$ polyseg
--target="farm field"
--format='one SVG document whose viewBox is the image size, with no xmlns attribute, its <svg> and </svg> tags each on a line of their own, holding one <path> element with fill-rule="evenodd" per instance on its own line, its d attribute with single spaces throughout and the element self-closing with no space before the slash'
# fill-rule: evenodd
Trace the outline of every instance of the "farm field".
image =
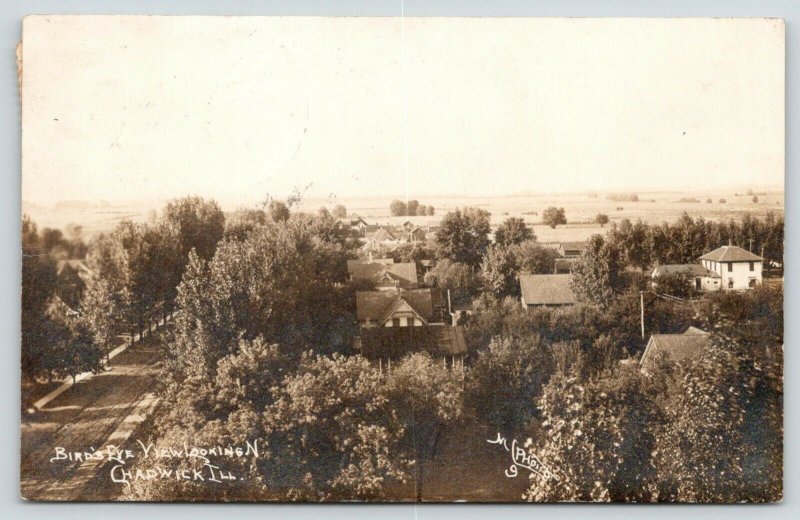
<svg viewBox="0 0 800 520">
<path fill-rule="evenodd" d="M 691 216 L 715 220 L 737 219 L 747 212 L 761 217 L 770 211 L 783 214 L 785 193 L 780 190 L 766 191 L 757 189 L 758 202 L 754 204 L 752 195 L 747 195 L 745 190 L 708 190 L 700 191 L 638 192 L 639 202 L 609 200 L 605 194 L 551 194 L 497 197 L 416 196 L 421 204 L 435 206 L 435 216 L 392 217 L 389 212 L 390 197 L 372 198 L 341 198 L 335 202 L 344 204 L 350 214 L 358 214 L 370 223 L 397 225 L 409 220 L 418 225 L 436 225 L 444 214 L 458 207 L 471 206 L 487 210 L 491 213 L 491 223 L 493 227 L 509 217 L 522 217 L 532 228 L 540 241 L 581 241 L 596 233 L 603 233 L 604 229 L 593 221 L 598 212 L 607 214 L 611 222 L 617 222 L 625 218 L 653 223 L 674 221 L 685 211 Z M 74 201 L 59 203 L 53 206 L 40 206 L 23 201 L 23 213 L 30 215 L 39 226 L 63 229 L 73 224 L 81 227 L 83 237 L 87 239 L 99 232 L 108 231 L 125 218 L 139 223 L 153 219 L 165 204 L 165 199 L 115 204 Z M 541 223 L 541 213 L 548 206 L 564 207 L 568 223 L 553 229 Z M 334 204 L 322 199 L 308 198 L 299 204 L 299 210 L 314 212 L 324 205 L 331 209 Z M 222 209 L 227 213 L 256 204 L 222 204 Z"/>
</svg>

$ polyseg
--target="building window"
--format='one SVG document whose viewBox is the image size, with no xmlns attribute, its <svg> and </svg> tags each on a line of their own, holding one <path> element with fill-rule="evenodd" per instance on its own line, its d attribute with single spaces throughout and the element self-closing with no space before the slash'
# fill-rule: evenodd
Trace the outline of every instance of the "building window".
<svg viewBox="0 0 800 520">
<path fill-rule="evenodd" d="M 400 318 L 392 318 L 393 326 L 398 327 L 401 325 L 401 322 Z"/>
<path fill-rule="evenodd" d="M 755 262 L 751 261 L 749 263 L 749 271 L 754 271 L 754 263 Z"/>
<path fill-rule="evenodd" d="M 729 289 L 733 289 L 734 287 L 734 280 L 733 278 L 729 278 L 728 281 L 728 287 Z"/>
<path fill-rule="evenodd" d="M 728 262 L 727 265 L 727 270 L 728 272 L 732 272 L 733 270 L 733 264 L 732 262 Z"/>
<path fill-rule="evenodd" d="M 749 287 L 752 288 L 756 287 L 757 281 L 755 278 L 750 278 L 749 281 Z"/>
</svg>

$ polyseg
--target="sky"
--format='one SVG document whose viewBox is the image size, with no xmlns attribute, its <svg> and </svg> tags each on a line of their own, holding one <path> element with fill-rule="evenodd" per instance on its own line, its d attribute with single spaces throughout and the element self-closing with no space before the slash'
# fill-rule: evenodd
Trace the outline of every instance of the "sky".
<svg viewBox="0 0 800 520">
<path fill-rule="evenodd" d="M 642 191 L 784 185 L 784 24 L 775 19 L 336 18 L 31 16 L 24 20 L 22 55 L 22 200 L 47 205 L 63 199 L 118 202 L 198 194 L 234 204 L 284 196 L 299 188 L 310 198 L 441 195 L 496 196 L 527 192 Z"/>
</svg>

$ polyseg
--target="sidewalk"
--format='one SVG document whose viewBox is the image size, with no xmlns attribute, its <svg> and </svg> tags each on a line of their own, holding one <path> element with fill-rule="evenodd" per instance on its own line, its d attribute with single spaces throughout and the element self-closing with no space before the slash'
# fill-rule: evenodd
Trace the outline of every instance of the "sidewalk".
<svg viewBox="0 0 800 520">
<path fill-rule="evenodd" d="M 73 382 L 73 377 L 67 377 L 61 385 L 32 404 L 27 413 L 36 413 L 46 406 L 52 401 L 61 395 L 77 383 L 90 378 L 96 374 L 89 372 L 85 372 L 76 376 Z M 131 346 L 130 335 L 125 336 L 121 335 L 118 338 L 122 338 L 122 344 L 111 351 L 108 356 L 109 361 L 124 351 Z M 134 334 L 133 343 L 137 343 L 141 341 L 140 334 Z M 154 331 L 155 326 L 151 326 L 147 333 L 150 334 Z M 168 324 L 174 315 L 170 315 L 167 319 Z"/>
</svg>

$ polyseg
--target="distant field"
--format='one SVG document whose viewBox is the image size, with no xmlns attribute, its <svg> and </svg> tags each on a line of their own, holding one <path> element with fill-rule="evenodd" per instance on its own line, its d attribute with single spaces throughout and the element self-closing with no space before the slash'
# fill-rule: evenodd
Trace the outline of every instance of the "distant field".
<svg viewBox="0 0 800 520">
<path fill-rule="evenodd" d="M 690 216 L 716 220 L 736 219 L 749 212 L 760 217 L 771 211 L 783 214 L 784 195 L 781 190 L 758 195 L 758 203 L 752 202 L 752 195 L 730 191 L 686 192 L 638 192 L 639 202 L 620 202 L 609 200 L 601 193 L 594 197 L 584 194 L 538 195 L 511 197 L 418 197 L 421 204 L 433 205 L 436 210 L 435 216 L 405 217 L 391 217 L 389 213 L 390 198 L 368 198 L 339 199 L 351 214 L 358 214 L 370 223 L 387 224 L 401 224 L 408 220 L 420 225 L 437 224 L 443 215 L 457 207 L 472 206 L 488 210 L 492 215 L 491 220 L 493 227 L 511 216 L 523 218 L 534 230 L 540 241 L 562 241 L 583 240 L 595 233 L 606 231 L 592 221 L 598 213 L 606 213 L 613 223 L 625 218 L 638 219 L 651 223 L 675 221 L 685 210 Z M 141 222 L 154 218 L 165 203 L 157 201 L 121 204 L 65 202 L 50 208 L 23 203 L 23 212 L 29 214 L 40 227 L 63 228 L 70 224 L 82 225 L 84 236 L 88 238 L 99 232 L 110 230 L 123 219 Z M 547 206 L 564 207 L 569 224 L 552 229 L 541 224 L 541 214 Z M 323 200 L 307 199 L 298 208 L 303 211 L 316 211 L 325 204 Z M 681 199 L 695 199 L 701 202 L 681 202 Z M 222 208 L 231 212 L 236 206 Z M 718 202 L 723 197 L 726 203 Z"/>
</svg>

